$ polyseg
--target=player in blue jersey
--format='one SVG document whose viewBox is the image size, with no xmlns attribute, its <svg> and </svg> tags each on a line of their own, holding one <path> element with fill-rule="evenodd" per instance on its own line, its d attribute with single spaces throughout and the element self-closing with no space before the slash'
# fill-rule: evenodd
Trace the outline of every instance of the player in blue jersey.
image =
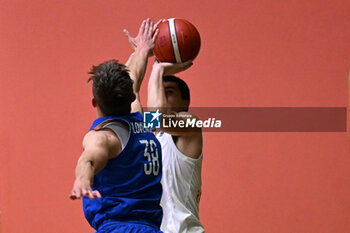
<svg viewBox="0 0 350 233">
<path fill-rule="evenodd" d="M 137 83 L 143 75 L 145 67 L 137 65 L 138 69 L 132 69 L 133 65 L 148 56 L 154 45 L 153 26 L 149 19 L 141 24 L 138 40 L 138 47 L 129 61 L 130 75 L 126 67 L 115 60 L 108 61 L 92 68 L 89 80 L 93 82 L 93 98 L 92 103 L 97 111 L 97 118 L 93 123 L 89 131 L 83 139 L 83 152 L 78 161 L 76 168 L 76 177 L 70 197 L 74 200 L 83 197 L 83 206 L 86 219 L 99 233 L 108 232 L 117 233 L 121 232 L 126 233 L 141 232 L 148 233 L 158 233 L 162 217 L 162 210 L 160 206 L 160 201 L 162 193 L 162 188 L 160 183 L 162 171 L 162 162 L 160 145 L 152 132 L 143 129 L 143 119 L 140 112 L 134 112 L 140 105 L 138 95 L 133 92 L 133 78 Z"/>
</svg>

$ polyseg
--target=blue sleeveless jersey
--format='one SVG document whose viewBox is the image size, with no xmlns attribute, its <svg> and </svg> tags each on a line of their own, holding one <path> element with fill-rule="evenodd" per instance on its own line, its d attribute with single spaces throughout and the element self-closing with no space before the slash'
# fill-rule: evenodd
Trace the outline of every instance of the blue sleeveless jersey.
<svg viewBox="0 0 350 233">
<path fill-rule="evenodd" d="M 141 114 L 138 112 L 124 116 L 114 117 L 105 117 L 96 119 L 90 129 L 91 131 L 100 124 L 108 120 L 118 119 L 123 120 L 129 124 L 130 134 L 128 142 L 122 152 L 116 157 L 110 160 L 102 171 L 95 175 L 92 189 L 97 190 L 101 193 L 102 199 L 96 198 L 93 200 L 83 197 L 83 207 L 85 216 L 91 226 L 97 230 L 102 223 L 107 223 L 111 221 L 121 221 L 146 224 L 159 227 L 161 223 L 163 213 L 160 204 L 162 189 L 161 183 L 162 165 L 161 148 L 160 144 L 152 132 L 143 128 L 143 119 Z"/>
</svg>

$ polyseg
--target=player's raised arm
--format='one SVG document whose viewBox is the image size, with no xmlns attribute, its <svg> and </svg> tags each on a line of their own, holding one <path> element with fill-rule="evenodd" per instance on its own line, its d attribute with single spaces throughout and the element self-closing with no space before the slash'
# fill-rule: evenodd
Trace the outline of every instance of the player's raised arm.
<svg viewBox="0 0 350 233">
<path fill-rule="evenodd" d="M 163 83 L 163 76 L 170 75 L 183 71 L 189 68 L 193 64 L 191 60 L 184 63 L 168 63 L 155 61 L 152 70 L 150 78 L 148 85 L 148 93 L 147 106 L 151 108 L 160 108 L 163 113 L 169 113 L 170 109 L 167 100 Z"/>
<path fill-rule="evenodd" d="M 91 131 L 84 136 L 83 145 L 84 150 L 78 161 L 75 172 L 76 173 L 76 177 L 70 197 L 73 200 L 81 198 L 83 196 L 93 199 L 96 197 L 101 198 L 101 194 L 96 190 L 93 191 L 92 188 L 94 175 L 103 169 L 107 165 L 108 160 L 116 156 L 121 150 L 120 142 L 113 134 L 113 133 L 107 130 L 102 130 L 98 131 Z M 110 139 L 114 136 L 113 140 Z"/>
<path fill-rule="evenodd" d="M 169 86 L 165 86 L 163 76 L 167 76 L 183 71 L 187 69 L 192 65 L 192 61 L 188 61 L 184 63 L 160 63 L 156 61 L 153 66 L 150 78 L 148 85 L 148 95 L 147 104 L 150 110 L 154 110 L 158 109 L 164 114 L 169 115 L 173 115 L 176 117 L 171 117 L 171 121 L 180 121 L 190 119 L 197 119 L 189 113 L 185 109 L 181 103 L 169 103 L 168 98 L 176 92 L 175 87 Z M 171 134 L 175 136 L 189 136 L 195 133 L 199 133 L 201 132 L 200 128 L 187 127 L 175 127 L 171 126 L 166 127 L 162 126 L 162 130 Z M 187 101 L 187 105 L 189 104 Z"/>
<path fill-rule="evenodd" d="M 136 100 L 132 103 L 131 108 L 132 108 L 131 112 L 135 112 L 139 111 L 142 112 L 142 107 L 140 102 L 139 93 L 140 88 L 144 77 L 149 57 L 152 56 L 152 51 L 154 47 L 154 41 L 158 34 L 158 30 L 153 30 L 160 21 L 155 25 L 153 23 L 150 19 L 147 19 L 142 22 L 138 34 L 134 39 L 126 29 L 124 29 L 124 32 L 128 38 L 130 45 L 134 49 L 134 53 L 131 55 L 126 64 L 130 72 L 129 71 L 130 76 L 133 81 L 133 89 L 136 96 Z"/>
</svg>

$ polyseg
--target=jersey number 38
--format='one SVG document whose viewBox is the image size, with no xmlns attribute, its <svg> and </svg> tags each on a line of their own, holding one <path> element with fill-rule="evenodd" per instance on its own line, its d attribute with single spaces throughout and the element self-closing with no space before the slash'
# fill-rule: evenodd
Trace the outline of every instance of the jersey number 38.
<svg viewBox="0 0 350 233">
<path fill-rule="evenodd" d="M 149 140 L 140 140 L 141 145 L 142 144 L 145 144 L 144 156 L 147 157 L 148 161 L 148 163 L 145 163 L 144 166 L 144 170 L 146 175 L 150 175 L 153 173 L 154 176 L 157 176 L 159 173 L 159 159 L 157 147 L 156 143 L 152 140 L 148 141 Z"/>
</svg>

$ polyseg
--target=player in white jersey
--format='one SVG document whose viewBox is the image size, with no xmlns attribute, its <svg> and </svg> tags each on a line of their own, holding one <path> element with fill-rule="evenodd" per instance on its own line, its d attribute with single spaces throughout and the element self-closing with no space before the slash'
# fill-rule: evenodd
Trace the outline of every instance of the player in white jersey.
<svg viewBox="0 0 350 233">
<path fill-rule="evenodd" d="M 163 209 L 163 217 L 161 230 L 167 233 L 200 233 L 205 231 L 199 219 L 199 202 L 201 194 L 201 182 L 202 150 L 203 146 L 202 133 L 200 128 L 187 128 L 162 127 L 162 131 L 157 134 L 157 139 L 161 142 L 163 157 L 163 175 L 162 179 L 163 191 L 161 202 Z M 172 115 L 176 115 L 171 121 L 186 121 L 189 117 L 188 109 L 190 101 L 189 89 L 184 81 L 174 76 L 167 76 L 181 71 L 191 66 L 191 62 L 180 64 L 161 63 L 155 62 L 148 85 L 148 105 L 149 107 L 162 109 L 162 114 Z"/>
</svg>

